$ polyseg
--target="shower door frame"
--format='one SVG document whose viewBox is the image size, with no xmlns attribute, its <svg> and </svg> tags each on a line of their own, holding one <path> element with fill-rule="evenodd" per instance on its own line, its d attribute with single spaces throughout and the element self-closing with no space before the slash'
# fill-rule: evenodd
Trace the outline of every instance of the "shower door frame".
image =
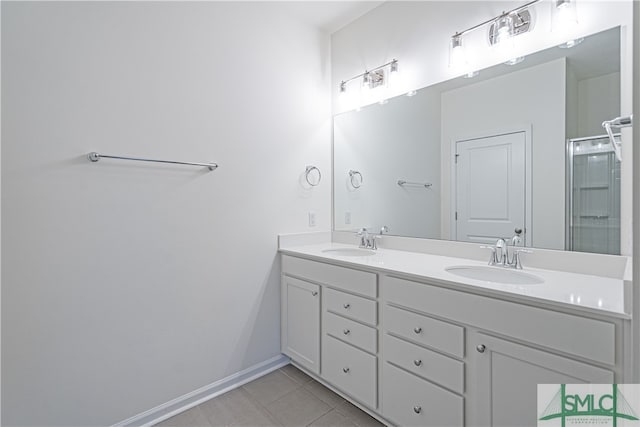
<svg viewBox="0 0 640 427">
<path fill-rule="evenodd" d="M 566 139 L 566 153 L 565 157 L 566 161 L 565 186 L 565 207 L 565 251 L 574 251 L 572 241 L 573 243 L 573 228 L 574 224 L 573 217 L 573 174 L 574 142 L 588 141 L 600 139 L 609 139 L 608 134 L 585 137 Z M 615 133 L 614 138 L 621 138 L 621 133 Z"/>
</svg>

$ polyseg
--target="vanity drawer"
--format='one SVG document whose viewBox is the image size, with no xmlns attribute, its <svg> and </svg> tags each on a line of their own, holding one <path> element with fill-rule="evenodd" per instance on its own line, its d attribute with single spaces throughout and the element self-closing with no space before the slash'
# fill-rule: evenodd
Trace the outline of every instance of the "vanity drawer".
<svg viewBox="0 0 640 427">
<path fill-rule="evenodd" d="M 328 334 L 334 337 L 349 343 L 370 353 L 376 353 L 377 347 L 377 331 L 378 330 L 328 312 L 324 314 L 324 331 Z"/>
<path fill-rule="evenodd" d="M 458 393 L 463 393 L 464 385 L 464 363 L 454 359 L 426 349 L 391 336 L 385 334 L 384 339 L 384 349 L 385 361 L 390 362 L 406 370 Z"/>
<path fill-rule="evenodd" d="M 385 306 L 384 323 L 386 330 L 393 334 L 439 350 L 461 358 L 464 357 L 464 327 L 458 326 L 391 306 Z"/>
<path fill-rule="evenodd" d="M 328 335 L 324 335 L 323 340 L 322 371 L 322 377 L 333 385 L 372 409 L 376 409 L 377 397 L 377 358 L 338 340 Z"/>
<path fill-rule="evenodd" d="M 506 336 L 512 337 L 534 344 L 610 365 L 615 365 L 616 334 L 614 323 L 560 312 L 473 294 L 392 277 L 384 277 L 385 294 L 389 302 L 444 318 L 454 318 L 459 322 Z M 597 337 L 597 344 L 594 344 L 594 337 Z"/>
<path fill-rule="evenodd" d="M 282 272 L 291 275 L 326 284 L 352 292 L 373 298 L 377 297 L 377 278 L 375 273 L 367 272 L 308 260 L 284 255 L 282 257 Z"/>
<path fill-rule="evenodd" d="M 324 288 L 324 305 L 327 311 L 357 320 L 375 327 L 377 323 L 377 302 L 353 295 L 332 289 Z"/>
<path fill-rule="evenodd" d="M 463 398 L 404 371 L 385 362 L 383 369 L 384 392 L 382 396 L 382 408 L 383 416 L 399 426 L 454 426 L 459 427 L 464 425 L 464 402 Z"/>
</svg>

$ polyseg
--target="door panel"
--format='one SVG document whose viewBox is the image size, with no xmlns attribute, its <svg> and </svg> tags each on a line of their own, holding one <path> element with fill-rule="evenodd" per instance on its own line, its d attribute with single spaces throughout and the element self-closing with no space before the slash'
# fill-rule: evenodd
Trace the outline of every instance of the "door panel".
<svg viewBox="0 0 640 427">
<path fill-rule="evenodd" d="M 474 417 L 474 425 L 493 426 L 537 426 L 537 384 L 613 383 L 614 377 L 613 372 L 565 357 L 480 333 L 473 336 L 472 345 L 477 358 L 475 385 L 478 399 Z M 476 351 L 479 345 L 484 346 L 482 352 Z"/>
<path fill-rule="evenodd" d="M 525 149 L 525 132 L 514 133 L 461 141 L 456 142 L 456 210 L 457 214 L 456 229 L 457 240 L 481 243 L 492 243 L 499 238 L 511 238 L 516 228 L 525 229 L 525 179 L 526 174 Z M 526 233 L 523 237 L 526 246 Z"/>
<path fill-rule="evenodd" d="M 283 277 L 286 295 L 286 310 L 287 316 L 284 331 L 285 335 L 283 352 L 303 366 L 316 373 L 320 372 L 319 360 L 320 354 L 320 287 L 314 284 L 286 276 Z"/>
</svg>

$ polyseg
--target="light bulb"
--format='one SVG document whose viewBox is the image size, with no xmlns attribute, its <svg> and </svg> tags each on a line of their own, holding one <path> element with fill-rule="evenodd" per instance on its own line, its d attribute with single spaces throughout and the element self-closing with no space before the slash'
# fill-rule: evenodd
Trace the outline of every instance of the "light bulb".
<svg viewBox="0 0 640 427">
<path fill-rule="evenodd" d="M 368 71 L 365 71 L 362 81 L 362 87 L 364 91 L 366 91 L 370 89 L 370 75 Z"/>
<path fill-rule="evenodd" d="M 514 30 L 514 26 L 513 19 L 509 14 L 504 14 L 498 18 L 495 23 L 494 35 L 494 44 L 500 45 L 512 37 Z"/>
<path fill-rule="evenodd" d="M 387 84 L 390 87 L 395 87 L 400 78 L 399 74 L 398 61 L 395 59 L 391 61 L 391 63 L 389 69 Z"/>
<path fill-rule="evenodd" d="M 565 48 L 570 48 L 580 43 L 584 39 L 575 37 L 578 24 L 577 13 L 575 0 L 555 0 L 555 6 L 552 11 L 552 31 L 560 34 L 566 38 L 567 42 L 563 43 L 558 47 Z"/>
<path fill-rule="evenodd" d="M 450 50 L 449 67 L 456 72 L 464 72 L 466 67 L 466 61 L 464 47 L 463 48 L 462 34 L 456 33 L 451 39 L 450 46 Z"/>
</svg>

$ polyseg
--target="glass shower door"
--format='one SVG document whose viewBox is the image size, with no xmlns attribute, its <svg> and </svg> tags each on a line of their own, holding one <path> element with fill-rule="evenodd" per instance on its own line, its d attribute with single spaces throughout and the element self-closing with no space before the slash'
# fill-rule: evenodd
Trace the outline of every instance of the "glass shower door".
<svg viewBox="0 0 640 427">
<path fill-rule="evenodd" d="M 569 218 L 567 241 L 568 249 L 575 251 L 612 254 L 620 254 L 620 162 L 616 159 L 612 148 L 606 136 L 569 140 L 568 151 L 568 162 Z"/>
</svg>

